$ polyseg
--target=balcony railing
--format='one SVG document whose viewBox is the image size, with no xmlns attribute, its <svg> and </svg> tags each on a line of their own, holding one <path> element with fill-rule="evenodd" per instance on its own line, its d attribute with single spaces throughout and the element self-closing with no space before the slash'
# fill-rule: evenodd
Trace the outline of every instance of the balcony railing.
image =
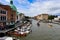
<svg viewBox="0 0 60 40">
<path fill-rule="evenodd" d="M 0 20 L 0 22 L 7 22 L 7 20 Z"/>
</svg>

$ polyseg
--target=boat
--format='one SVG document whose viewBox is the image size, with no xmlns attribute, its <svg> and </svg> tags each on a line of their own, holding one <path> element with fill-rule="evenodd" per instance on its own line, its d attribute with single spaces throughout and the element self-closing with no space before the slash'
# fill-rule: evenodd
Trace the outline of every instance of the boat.
<svg viewBox="0 0 60 40">
<path fill-rule="evenodd" d="M 13 37 L 3 36 L 5 37 L 0 37 L 0 40 L 20 40 L 18 39 L 14 37 Z"/>
<path fill-rule="evenodd" d="M 15 40 L 11 37 L 1 37 L 0 40 Z"/>
<path fill-rule="evenodd" d="M 48 25 L 49 28 L 52 28 L 53 26 L 50 22 Z"/>
<path fill-rule="evenodd" d="M 27 35 L 23 32 L 19 32 L 21 31 L 17 32 L 14 32 L 13 35 L 18 36 L 25 36 Z"/>
<path fill-rule="evenodd" d="M 32 27 L 31 23 L 27 28 L 28 30 L 31 29 L 31 25 Z"/>
<path fill-rule="evenodd" d="M 27 34 L 28 34 L 33 30 L 29 29 L 28 29 L 24 32 Z"/>
<path fill-rule="evenodd" d="M 10 32 L 10 35 L 19 36 L 25 36 L 31 32 L 31 24 L 29 22 L 29 25 L 24 25 L 20 28 L 21 27 L 17 27 L 13 32 Z"/>
</svg>

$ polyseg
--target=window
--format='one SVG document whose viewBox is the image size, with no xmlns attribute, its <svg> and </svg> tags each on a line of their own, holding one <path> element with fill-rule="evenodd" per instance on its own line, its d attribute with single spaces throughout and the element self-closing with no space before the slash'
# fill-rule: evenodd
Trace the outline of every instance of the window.
<svg viewBox="0 0 60 40">
<path fill-rule="evenodd" d="M 0 19 L 1 21 L 5 21 L 6 20 L 6 16 L 1 16 Z"/>
<path fill-rule="evenodd" d="M 1 15 L 2 14 L 6 14 L 6 11 L 0 10 Z"/>
<path fill-rule="evenodd" d="M 6 16 L 3 16 L 3 20 L 6 20 Z"/>
<path fill-rule="evenodd" d="M 3 11 L 3 14 L 6 14 L 6 11 Z"/>
<path fill-rule="evenodd" d="M 1 12 L 2 14 L 2 10 L 0 10 Z"/>
<path fill-rule="evenodd" d="M 1 19 L 2 21 L 2 17 L 1 15 Z"/>
<path fill-rule="evenodd" d="M 13 17 L 13 14 L 10 15 Z"/>
</svg>

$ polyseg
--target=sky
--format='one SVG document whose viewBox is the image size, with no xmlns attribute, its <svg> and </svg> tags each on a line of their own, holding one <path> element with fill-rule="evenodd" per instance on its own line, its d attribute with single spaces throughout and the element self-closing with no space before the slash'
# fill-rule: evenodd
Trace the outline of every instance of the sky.
<svg viewBox="0 0 60 40">
<path fill-rule="evenodd" d="M 35 16 L 40 14 L 44 14 L 44 13 L 52 15 L 60 15 L 60 0 L 13 0 L 13 2 L 16 7 L 18 11 L 18 12 L 23 13 L 27 16 Z M 10 3 L 10 0 L 0 0 L 1 3 L 7 5 L 11 4 Z"/>
</svg>

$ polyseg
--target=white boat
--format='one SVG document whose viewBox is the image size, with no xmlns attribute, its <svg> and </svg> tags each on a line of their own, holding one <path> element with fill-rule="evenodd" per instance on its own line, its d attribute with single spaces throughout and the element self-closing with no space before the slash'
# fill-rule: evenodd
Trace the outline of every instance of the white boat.
<svg viewBox="0 0 60 40">
<path fill-rule="evenodd" d="M 25 33 L 28 34 L 31 32 L 31 29 L 27 30 L 26 29 Z"/>
<path fill-rule="evenodd" d="M 13 35 L 20 36 L 25 36 L 25 35 L 30 33 L 31 31 L 31 26 L 32 26 L 29 22 L 27 27 L 27 25 L 24 26 L 24 24 L 20 29 L 19 27 L 14 30 Z"/>
<path fill-rule="evenodd" d="M 14 30 L 16 32 L 19 30 Z"/>
<path fill-rule="evenodd" d="M 25 34 L 29 34 L 31 32 L 30 28 L 29 30 L 25 30 L 25 31 L 18 32 L 18 34 L 24 35 Z"/>
<path fill-rule="evenodd" d="M 18 34 L 22 34 L 21 35 L 25 34 L 25 32 L 18 32 Z"/>
<path fill-rule="evenodd" d="M 20 30 L 19 26 L 17 29 L 18 30 Z"/>
<path fill-rule="evenodd" d="M 1 37 L 0 40 L 13 40 L 13 38 L 11 37 Z"/>
<path fill-rule="evenodd" d="M 27 34 L 31 32 L 29 31 L 24 32 L 27 33 Z"/>
<path fill-rule="evenodd" d="M 19 32 L 17 33 L 21 35 L 28 34 L 31 32 L 31 29 L 21 29 L 20 31 L 16 31 Z"/>
<path fill-rule="evenodd" d="M 49 23 L 48 26 L 50 28 L 54 27 L 53 26 L 52 23 Z"/>
<path fill-rule="evenodd" d="M 31 29 L 32 25 L 30 24 L 27 28 L 27 29 Z"/>
</svg>

